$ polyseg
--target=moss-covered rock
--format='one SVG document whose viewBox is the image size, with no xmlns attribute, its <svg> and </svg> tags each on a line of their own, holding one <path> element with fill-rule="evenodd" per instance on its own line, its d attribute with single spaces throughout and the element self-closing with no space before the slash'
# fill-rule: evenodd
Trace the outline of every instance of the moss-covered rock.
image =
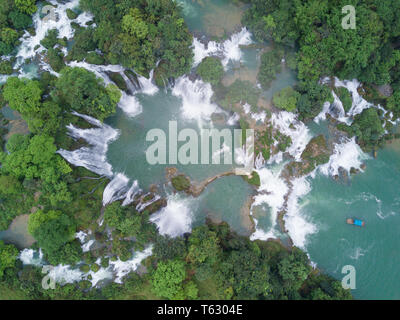
<svg viewBox="0 0 400 320">
<path fill-rule="evenodd" d="M 80 266 L 80 271 L 86 273 L 90 271 L 90 266 L 86 264 Z"/>
<path fill-rule="evenodd" d="M 342 87 L 339 87 L 334 89 L 335 92 L 341 101 L 343 105 L 345 112 L 347 112 L 351 109 L 352 103 L 352 98 L 351 94 L 346 88 Z"/>
<path fill-rule="evenodd" d="M 91 265 L 91 271 L 96 272 L 98 272 L 100 268 L 101 267 L 97 264 L 95 263 Z"/>
<path fill-rule="evenodd" d="M 73 10 L 69 9 L 66 10 L 67 17 L 71 20 L 73 20 L 77 18 L 78 17 L 78 13 L 77 15 Z"/>
<path fill-rule="evenodd" d="M 242 176 L 244 180 L 250 184 L 255 186 L 258 187 L 260 186 L 260 178 L 257 172 L 255 171 L 254 170 L 250 176 Z"/>
<path fill-rule="evenodd" d="M 191 185 L 190 181 L 185 175 L 181 174 L 176 176 L 171 179 L 172 186 L 178 191 L 188 191 Z"/>
<path fill-rule="evenodd" d="M 286 166 L 286 170 L 287 170 L 290 176 L 294 176 L 299 177 L 307 174 L 311 172 L 318 166 L 328 162 L 329 161 L 330 153 L 325 137 L 322 135 L 320 135 L 311 139 L 311 140 L 306 147 L 301 156 L 301 161 L 297 162 L 293 161 Z"/>
</svg>

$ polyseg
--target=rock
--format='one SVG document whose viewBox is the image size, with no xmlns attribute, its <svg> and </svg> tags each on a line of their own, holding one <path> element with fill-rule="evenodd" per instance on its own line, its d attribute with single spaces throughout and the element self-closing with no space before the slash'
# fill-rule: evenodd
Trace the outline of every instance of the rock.
<svg viewBox="0 0 400 320">
<path fill-rule="evenodd" d="M 380 95 L 385 96 L 383 97 L 388 97 L 392 96 L 393 92 L 393 88 L 390 85 L 386 84 L 384 85 L 378 86 L 377 89 Z"/>
<path fill-rule="evenodd" d="M 141 86 L 137 76 L 133 71 L 129 70 L 125 70 L 124 73 L 127 76 L 135 90 L 140 90 L 141 88 Z"/>
</svg>

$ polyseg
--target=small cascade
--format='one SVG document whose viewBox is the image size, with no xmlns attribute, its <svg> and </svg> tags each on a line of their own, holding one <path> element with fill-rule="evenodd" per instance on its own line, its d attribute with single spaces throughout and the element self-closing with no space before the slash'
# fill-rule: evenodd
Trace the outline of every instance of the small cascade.
<svg viewBox="0 0 400 320">
<path fill-rule="evenodd" d="M 107 162 L 106 155 L 108 148 L 108 144 L 119 136 L 119 131 L 89 116 L 80 114 L 74 111 L 73 114 L 84 119 L 97 128 L 84 129 L 78 128 L 71 124 L 67 126 L 68 134 L 69 135 L 76 140 L 81 139 L 85 140 L 91 147 L 82 147 L 79 149 L 72 151 L 61 149 L 57 152 L 70 163 L 74 165 L 83 167 L 99 175 L 103 175 L 108 177 L 112 177 L 112 166 Z"/>
<path fill-rule="evenodd" d="M 171 237 L 177 237 L 182 235 L 191 231 L 191 226 L 193 218 L 191 208 L 193 205 L 194 200 L 191 198 L 183 198 L 178 194 L 173 195 L 169 195 L 167 199 L 167 206 L 162 208 L 159 212 L 154 213 L 150 218 L 150 221 L 156 224 L 161 235 L 167 235 Z"/>
<path fill-rule="evenodd" d="M 334 152 L 331 156 L 328 163 L 324 164 L 319 167 L 319 171 L 323 174 L 327 176 L 337 176 L 339 173 L 339 168 L 344 169 L 349 175 L 352 168 L 362 171 L 362 161 L 368 159 L 368 155 L 364 153 L 356 142 L 354 137 L 351 139 L 346 138 L 343 142 L 335 145 Z"/>
<path fill-rule="evenodd" d="M 297 119 L 295 114 L 285 111 L 283 111 L 277 114 L 272 114 L 271 120 L 273 125 L 283 134 L 291 138 L 292 142 L 291 146 L 286 151 L 297 161 L 299 161 L 302 153 L 306 147 L 312 136 L 309 130 L 305 124 Z M 279 162 L 282 158 L 281 154 L 277 156 L 274 158 Z"/>
<path fill-rule="evenodd" d="M 302 206 L 299 202 L 301 198 L 308 194 L 311 190 L 311 187 L 306 177 L 302 177 L 292 181 L 292 189 L 289 195 L 287 203 L 287 210 L 285 216 L 284 215 L 285 226 L 291 239 L 292 239 L 294 245 L 302 249 L 305 249 L 307 242 L 307 237 L 314 233 L 318 230 L 316 226 L 305 217 L 302 211 Z"/>
<path fill-rule="evenodd" d="M 217 43 L 216 41 L 211 41 L 206 44 L 204 44 L 196 38 L 193 39 L 194 57 L 194 63 L 193 67 L 196 67 L 205 57 L 210 56 L 217 56 L 222 58 L 222 63 L 226 69 L 230 61 L 240 61 L 242 57 L 240 46 L 244 45 L 248 45 L 252 43 L 251 34 L 246 28 L 242 28 L 240 32 L 234 34 L 227 40 L 221 43 Z"/>
<path fill-rule="evenodd" d="M 45 38 L 47 32 L 52 29 L 57 29 L 59 33 L 58 37 L 70 39 L 74 36 L 74 30 L 71 25 L 71 22 L 75 22 L 82 26 L 86 25 L 87 22 L 92 20 L 93 17 L 87 13 L 82 13 L 74 20 L 69 19 L 66 12 L 67 9 L 73 9 L 79 6 L 79 0 L 73 0 L 64 3 L 60 3 L 56 0 L 49 0 L 48 3 L 54 7 L 54 12 L 57 18 L 57 22 L 51 19 L 41 19 L 40 14 L 40 10 L 33 15 L 33 23 L 35 30 L 35 32 L 33 36 L 26 31 L 24 35 L 20 38 L 21 44 L 18 52 L 16 56 L 17 61 L 14 67 L 16 69 L 20 67 L 24 63 L 26 59 L 30 59 L 35 57 L 37 53 L 45 49 L 39 42 Z"/>
<path fill-rule="evenodd" d="M 191 120 L 197 120 L 200 127 L 203 120 L 210 121 L 212 113 L 221 112 L 219 108 L 216 104 L 211 102 L 211 100 L 213 93 L 210 83 L 205 83 L 201 80 L 191 81 L 187 76 L 183 76 L 178 78 L 172 91 L 172 95 L 182 98 L 182 117 Z"/>
</svg>

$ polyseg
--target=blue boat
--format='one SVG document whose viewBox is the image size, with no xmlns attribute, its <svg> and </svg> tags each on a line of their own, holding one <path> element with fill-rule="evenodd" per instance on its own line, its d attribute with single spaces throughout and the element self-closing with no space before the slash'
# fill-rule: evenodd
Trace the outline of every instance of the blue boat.
<svg viewBox="0 0 400 320">
<path fill-rule="evenodd" d="M 345 221 L 349 224 L 361 227 L 364 227 L 365 226 L 365 222 L 361 220 L 357 219 L 356 219 L 349 218 Z"/>
</svg>

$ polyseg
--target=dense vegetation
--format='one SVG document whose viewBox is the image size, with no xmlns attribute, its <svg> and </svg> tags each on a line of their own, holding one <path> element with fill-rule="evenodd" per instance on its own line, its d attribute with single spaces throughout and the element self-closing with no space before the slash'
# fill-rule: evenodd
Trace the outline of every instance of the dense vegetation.
<svg viewBox="0 0 400 320">
<path fill-rule="evenodd" d="M 57 285 L 56 290 L 43 290 L 41 286 L 41 273 L 39 268 L 27 266 L 20 271 L 20 267 L 15 268 L 17 250 L 12 245 L 4 246 L 0 241 L 0 249 L 2 262 L 0 272 L 2 285 L 7 285 L 9 292 L 24 298 L 45 299 L 141 299 L 145 298 L 188 299 L 352 299 L 349 291 L 343 289 L 338 281 L 313 271 L 305 253 L 296 248 L 288 250 L 276 242 L 255 242 L 231 232 L 227 224 L 215 225 L 209 224 L 194 229 L 187 238 L 172 238 L 157 236 L 152 256 L 144 262 L 148 272 L 141 276 L 133 272 L 127 275 L 123 284 L 112 283 L 102 287 L 88 290 L 88 280 L 62 286 Z M 4 297 L 4 289 L 0 288 L 0 298 Z"/>
<path fill-rule="evenodd" d="M 83 10 L 89 11 L 94 14 L 96 27 L 86 29 L 80 38 L 76 39 L 74 47 L 85 46 L 92 50 L 97 47 L 104 53 L 105 62 L 113 64 L 121 64 L 125 67 L 130 68 L 145 76 L 158 65 L 156 72 L 156 78 L 166 80 L 171 77 L 176 77 L 188 72 L 192 64 L 192 51 L 190 47 L 192 43 L 192 38 L 180 14 L 180 9 L 174 0 L 140 0 L 136 1 L 112 0 L 81 0 L 80 4 Z M 72 54 L 76 53 L 73 48 Z M 89 47 L 92 42 L 92 48 Z"/>
<path fill-rule="evenodd" d="M 220 83 L 222 77 L 224 72 L 223 66 L 219 58 L 213 57 L 207 57 L 202 60 L 202 61 L 197 68 L 197 71 L 196 71 L 203 80 L 212 84 L 212 85 L 216 85 Z"/>
<path fill-rule="evenodd" d="M 400 102 L 400 79 L 399 75 L 400 61 L 399 39 L 400 35 L 400 4 L 397 0 L 381 1 L 375 0 L 367 1 L 321 0 L 250 0 L 250 6 L 243 18 L 243 23 L 248 26 L 258 41 L 272 41 L 274 49 L 262 55 L 261 66 L 258 77 L 261 84 L 267 87 L 279 69 L 278 59 L 284 54 L 289 66 L 296 69 L 299 82 L 295 90 L 301 93 L 294 107 L 294 92 L 283 92 L 274 99 L 277 106 L 290 111 L 297 109 L 302 120 L 312 119 L 320 112 L 325 101 L 332 101 L 330 89 L 318 83 L 321 78 L 335 76 L 344 79 L 359 79 L 368 90 L 380 85 L 389 85 L 394 90 L 394 94 L 388 98 L 377 93 L 373 94 L 385 108 L 393 112 L 395 118 L 399 118 Z M 357 117 L 351 129 L 346 131 L 357 135 L 359 143 L 369 149 L 374 145 L 381 145 L 383 130 L 377 127 L 376 111 L 368 111 Z M 356 9 L 356 29 L 343 29 L 342 20 L 345 16 L 342 12 L 342 8 L 347 5 L 353 5 Z M 336 88 L 335 92 L 341 100 L 346 112 L 351 108 L 351 96 L 345 88 Z M 371 123 L 373 127 L 367 130 L 365 123 Z M 295 60 L 290 53 L 296 51 Z"/>
<path fill-rule="evenodd" d="M 173 239 L 160 236 L 154 224 L 149 222 L 149 216 L 163 205 L 161 200 L 141 211 L 137 209 L 137 201 L 125 207 L 115 202 L 103 208 L 101 198 L 108 180 L 80 168 L 71 167 L 56 151 L 61 148 L 73 149 L 82 145 L 82 141 L 75 141 L 66 134 L 65 126 L 70 123 L 86 128 L 91 126 L 70 113 L 74 111 L 103 120 L 114 113 L 125 84 L 120 75 L 110 73 L 110 78 L 119 86 L 107 85 L 93 73 L 81 68 L 66 67 L 66 62 L 76 60 L 96 64 L 119 64 L 147 77 L 155 68 L 155 82 L 160 85 L 189 71 L 192 64 L 192 39 L 176 2 L 171 0 L 81 0 L 81 9 L 94 13 L 94 21 L 83 28 L 74 23 L 75 35 L 66 57 L 61 49 L 67 47 L 67 40 L 59 38 L 58 30 L 50 30 L 41 42 L 46 60 L 60 77 L 42 71 L 37 79 L 9 77 L 1 89 L 0 102 L 19 113 L 28 126 L 29 134 L 13 134 L 2 147 L 0 158 L 0 230 L 7 229 L 14 217 L 30 213 L 28 227 L 36 242 L 32 248 L 42 248 L 46 261 L 54 265 L 84 263 L 79 267 L 86 272 L 108 266 L 110 260 L 129 260 L 134 250 L 142 250 L 150 243 L 154 244 L 154 254 L 146 260 L 144 274 L 130 273 L 122 284 L 113 283 L 94 289 L 87 280 L 62 286 L 58 285 L 56 290 L 43 290 L 41 268 L 25 266 L 17 259 L 18 251 L 13 245 L 7 245 L 0 241 L 0 298 L 55 299 L 146 299 L 349 299 L 350 295 L 338 282 L 313 270 L 306 255 L 297 248 L 287 249 L 275 242 L 253 242 L 230 231 L 229 226 L 208 224 L 194 229 L 192 233 Z M 322 38 L 318 34 L 324 33 L 320 25 L 330 26 L 330 18 L 325 16 L 331 7 L 326 0 L 321 6 L 302 1 L 262 1 L 256 0 L 244 18 L 259 40 L 274 40 L 279 45 L 262 55 L 259 79 L 265 89 L 280 70 L 280 61 L 284 55 L 292 68 L 298 67 L 301 83 L 294 89 L 285 89 L 273 99 L 277 107 L 290 111 L 297 109 L 305 120 L 317 114 L 322 103 L 331 98 L 329 89 L 313 81 L 323 74 L 347 75 L 349 65 L 323 57 L 311 66 L 316 51 L 304 47 Z M 228 89 L 219 85 L 224 70 L 218 58 L 205 58 L 196 70 L 205 82 L 210 82 L 223 97 L 221 104 L 225 109 L 238 110 L 245 103 L 256 109 L 261 92 L 248 81 L 236 80 Z M 12 55 L 24 30 L 32 25 L 31 15 L 38 10 L 34 0 L 2 0 L 0 4 L 0 55 Z M 356 118 L 351 128 L 367 145 L 381 134 L 376 116 L 369 111 Z M 75 235 L 78 230 L 92 230 L 100 247 L 84 253 Z M 392 47 L 390 61 L 384 69 L 378 77 L 396 82 L 397 54 Z M 191 181 L 180 175 L 170 181 L 177 190 L 188 190 Z M 276 132 L 277 150 L 284 151 L 291 142 L 290 137 Z M 0 74 L 13 74 L 13 60 L 12 56 L 0 62 Z M 297 27 L 298 21 L 289 15 L 299 9 L 299 19 L 307 21 L 309 36 Z M 383 53 L 376 38 L 380 30 L 371 33 L 371 52 Z M 325 54 L 336 45 L 337 38 L 316 46 Z M 399 90 L 395 92 L 387 106 L 394 112 L 398 110 Z M 247 181 L 257 187 L 260 183 L 260 177 L 255 172 Z M 262 142 L 269 143 L 272 134 L 268 129 L 262 133 Z M 287 47 L 300 47 L 296 62 Z M 67 10 L 69 19 L 77 18 L 77 12 Z M 384 28 L 388 29 L 391 22 L 388 14 Z M 386 39 L 387 43 L 397 36 L 394 32 Z M 351 51 L 355 59 L 361 59 L 358 52 Z M 104 225 L 97 223 L 103 213 Z M 248 124 L 242 119 L 240 124 L 244 129 Z M 360 77 L 368 71 L 360 68 Z M 151 196 L 145 196 L 141 201 L 151 200 Z M 266 160 L 270 154 L 269 149 L 264 156 Z"/>
</svg>

